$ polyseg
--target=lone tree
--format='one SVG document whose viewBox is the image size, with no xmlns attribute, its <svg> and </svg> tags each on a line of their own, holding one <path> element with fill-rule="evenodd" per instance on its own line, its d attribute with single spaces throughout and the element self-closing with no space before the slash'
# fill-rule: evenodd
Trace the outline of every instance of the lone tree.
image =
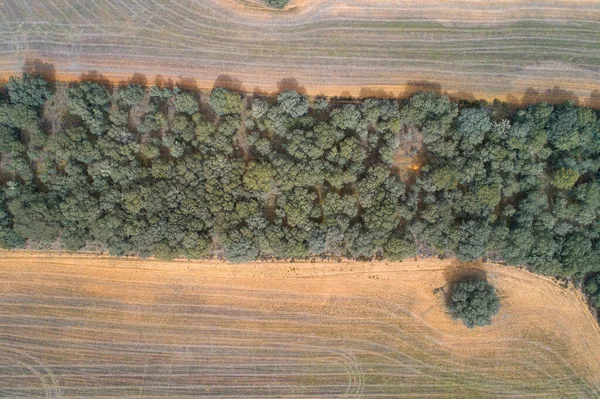
<svg viewBox="0 0 600 399">
<path fill-rule="evenodd" d="M 284 7 L 288 2 L 288 0 L 263 0 L 266 5 L 272 8 L 280 9 Z"/>
<path fill-rule="evenodd" d="M 461 319 L 468 328 L 472 328 L 476 326 L 483 326 L 491 324 L 492 317 L 497 314 L 500 308 L 500 301 L 495 289 L 492 285 L 483 280 L 470 280 L 456 283 L 452 289 L 449 307 L 451 314 L 455 317 Z"/>
</svg>

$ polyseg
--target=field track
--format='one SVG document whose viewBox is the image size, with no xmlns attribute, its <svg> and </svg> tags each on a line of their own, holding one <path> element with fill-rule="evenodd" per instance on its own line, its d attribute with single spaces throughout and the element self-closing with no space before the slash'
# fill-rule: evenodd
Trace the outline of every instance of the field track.
<svg viewBox="0 0 600 399">
<path fill-rule="evenodd" d="M 152 398 L 425 398 L 600 398 L 600 331 L 578 291 L 515 268 L 434 260 L 407 261 L 400 263 L 373 262 L 261 263 L 230 265 L 214 261 L 179 261 L 173 262 L 28 252 L 0 252 L 0 397 L 46 398 L 121 397 Z M 504 306 L 491 327 L 469 330 L 444 313 L 442 289 L 449 280 L 468 272 L 484 273 L 498 288 Z"/>
<path fill-rule="evenodd" d="M 294 79 L 310 94 L 369 96 L 408 95 L 422 87 L 437 89 L 462 98 L 498 98 L 512 102 L 557 101 L 577 97 L 586 104 L 600 108 L 600 2 L 593 0 L 430 0 L 291 0 L 286 10 L 269 10 L 258 0 L 5 0 L 0 3 L 0 77 L 19 74 L 26 63 L 38 59 L 53 65 L 45 71 L 59 79 L 76 79 L 95 70 L 114 82 L 129 80 L 135 72 L 152 84 L 157 76 L 204 88 L 212 88 L 215 83 L 241 86 L 247 91 L 272 91 L 294 85 Z"/>
</svg>

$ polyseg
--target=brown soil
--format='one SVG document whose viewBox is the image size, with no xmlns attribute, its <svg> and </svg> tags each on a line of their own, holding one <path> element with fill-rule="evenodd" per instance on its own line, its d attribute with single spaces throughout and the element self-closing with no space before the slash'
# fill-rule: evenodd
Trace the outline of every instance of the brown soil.
<svg viewBox="0 0 600 399">
<path fill-rule="evenodd" d="M 312 95 L 367 97 L 374 96 L 405 97 L 425 86 L 465 99 L 507 100 L 512 103 L 527 103 L 537 99 L 559 102 L 572 98 L 591 106 L 600 107 L 599 39 L 600 3 L 590 0 L 567 1 L 559 0 L 485 2 L 468 0 L 411 1 L 407 0 L 293 0 L 282 10 L 271 10 L 258 0 L 209 0 L 190 2 L 171 0 L 142 2 L 79 0 L 62 0 L 59 7 L 54 0 L 23 0 L 0 5 L 0 31 L 4 37 L 0 50 L 6 56 L 0 62 L 0 77 L 5 78 L 37 63 L 47 68 L 49 73 L 62 80 L 76 80 L 96 70 L 112 82 L 128 81 L 134 72 L 150 85 L 157 79 L 207 89 L 228 83 L 248 91 L 273 92 L 292 85 Z"/>
<path fill-rule="evenodd" d="M 9 396 L 44 397 L 252 397 L 312 397 L 316 398 L 377 397 L 493 398 L 497 397 L 592 398 L 600 396 L 600 331 L 580 292 L 572 287 L 562 288 L 557 282 L 515 268 L 490 264 L 463 264 L 450 260 L 423 259 L 400 262 L 272 262 L 231 265 L 215 261 L 182 261 L 168 262 L 88 255 L 15 251 L 0 253 L 0 392 Z M 444 293 L 450 282 L 466 273 L 484 274 L 497 287 L 503 305 L 492 326 L 470 330 L 448 316 L 444 306 Z"/>
<path fill-rule="evenodd" d="M 415 83 L 365 86 L 348 84 L 339 85 L 333 84 L 311 84 L 289 87 L 309 96 L 315 97 L 320 96 L 363 99 L 364 98 L 408 98 L 420 91 L 433 91 L 439 94 L 446 95 L 455 100 L 485 100 L 491 103 L 496 99 L 518 106 L 527 105 L 544 101 L 553 104 L 558 104 L 571 99 L 579 103 L 600 110 L 600 94 L 596 93 L 599 87 L 596 81 L 592 81 L 585 83 L 572 83 L 560 81 L 563 85 L 537 91 L 533 87 L 542 88 L 547 87 L 547 81 L 541 79 L 537 80 L 531 77 L 516 80 L 517 87 L 507 91 L 500 90 L 494 91 L 461 91 L 457 89 L 461 86 L 454 80 L 453 84 L 444 86 L 456 87 L 455 90 L 432 89 L 427 85 L 415 85 Z M 106 66 L 103 73 L 96 77 L 78 73 L 54 73 L 52 81 L 72 82 L 78 82 L 82 80 L 88 80 L 115 85 L 121 85 L 132 82 L 132 74 L 111 72 L 111 66 Z M 161 74 L 159 80 L 145 83 L 152 85 L 160 81 L 169 82 L 182 88 L 206 90 L 210 90 L 214 87 L 227 87 L 226 82 L 219 82 L 212 79 L 192 78 L 188 77 L 182 78 L 182 74 L 176 74 L 170 75 Z M 250 94 L 254 93 L 273 94 L 281 91 L 281 85 L 275 82 L 269 83 L 262 83 L 258 86 L 252 85 L 252 78 L 247 76 L 246 84 L 235 86 L 238 91 Z M 0 70 L 0 84 L 5 84 L 10 76 L 20 76 L 21 70 Z M 130 64 L 119 67 L 131 70 L 139 70 L 139 65 Z M 306 76 L 299 76 L 299 80 L 311 80 Z M 566 87 L 574 91 L 564 90 L 560 87 Z M 595 93 L 590 97 L 587 93 Z M 189 70 L 190 74 L 197 72 Z"/>
</svg>

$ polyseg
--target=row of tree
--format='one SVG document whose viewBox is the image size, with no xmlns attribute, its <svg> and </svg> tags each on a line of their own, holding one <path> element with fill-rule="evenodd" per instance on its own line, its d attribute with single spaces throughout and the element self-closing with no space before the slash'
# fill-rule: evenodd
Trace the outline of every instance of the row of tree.
<svg viewBox="0 0 600 399">
<path fill-rule="evenodd" d="M 461 104 L 431 93 L 420 93 L 406 101 L 372 99 L 351 103 L 312 100 L 294 91 L 284 91 L 276 97 L 246 96 L 218 87 L 210 95 L 173 88 L 130 86 L 112 88 L 91 82 L 52 87 L 40 77 L 10 78 L 0 102 L 0 246 L 12 249 L 30 243 L 59 243 L 69 250 L 78 250 L 88 245 L 99 245 L 114 255 L 133 254 L 163 258 L 221 256 L 235 263 L 262 258 L 305 258 L 311 256 L 342 256 L 360 259 L 380 257 L 396 260 L 420 254 L 454 255 L 466 261 L 484 257 L 524 265 L 539 273 L 562 276 L 583 275 L 600 270 L 599 206 L 600 124 L 596 111 L 568 102 L 558 107 L 542 103 L 514 111 L 497 102 Z M 408 143 L 416 149 L 411 170 L 395 161 Z"/>
</svg>

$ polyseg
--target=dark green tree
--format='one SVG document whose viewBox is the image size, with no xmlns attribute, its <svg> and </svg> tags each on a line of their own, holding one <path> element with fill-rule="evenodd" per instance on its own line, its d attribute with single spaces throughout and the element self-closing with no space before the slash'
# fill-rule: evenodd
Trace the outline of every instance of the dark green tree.
<svg viewBox="0 0 600 399">
<path fill-rule="evenodd" d="M 455 317 L 461 320 L 469 329 L 478 326 L 483 326 L 491 324 L 492 318 L 500 311 L 500 300 L 496 292 L 495 288 L 484 280 L 469 280 L 456 283 L 451 289 L 449 307 L 450 313 Z"/>
<path fill-rule="evenodd" d="M 596 273 L 589 277 L 586 281 L 584 285 L 584 291 L 588 297 L 591 305 L 597 308 L 600 308 L 600 273 Z"/>
<path fill-rule="evenodd" d="M 117 89 L 116 93 L 118 100 L 122 103 L 127 106 L 133 106 L 137 105 L 141 102 L 143 98 L 145 93 L 143 87 L 137 84 L 130 84 L 130 85 Z"/>
<path fill-rule="evenodd" d="M 383 246 L 385 258 L 395 261 L 399 261 L 404 259 L 410 257 L 416 256 L 417 252 L 417 247 L 413 241 L 405 237 L 403 237 L 399 234 L 395 235 L 392 235 Z"/>
<path fill-rule="evenodd" d="M 505 107 L 453 102 L 434 93 L 419 93 L 402 105 L 392 100 L 370 99 L 350 104 L 313 102 L 295 91 L 284 91 L 275 98 L 248 98 L 219 87 L 211 93 L 210 104 L 219 118 L 199 104 L 200 93 L 151 87 L 147 96 L 141 85 L 113 88 L 89 81 L 73 84 L 67 89 L 68 115 L 61 108 L 62 92 L 47 101 L 52 88 L 38 78 L 12 78 L 6 88 L 8 95 L 0 98 L 0 246 L 7 247 L 58 242 L 74 251 L 91 242 L 114 254 L 135 254 L 167 258 L 220 255 L 237 262 L 263 257 L 302 258 L 311 255 L 332 255 L 366 259 L 380 255 L 397 260 L 420 253 L 454 255 L 465 261 L 486 257 L 527 266 L 534 272 L 579 278 L 600 270 L 599 206 L 600 202 L 600 122 L 595 111 L 569 102 L 557 106 L 538 104 L 513 112 Z M 63 115 L 49 124 L 48 115 Z"/>
<path fill-rule="evenodd" d="M 286 6 L 289 0 L 263 0 L 267 6 L 272 7 L 270 8 L 280 9 Z"/>
<path fill-rule="evenodd" d="M 23 74 L 21 78 L 15 77 L 10 77 L 6 86 L 11 103 L 16 104 L 21 104 L 33 107 L 38 107 L 44 104 L 45 102 L 51 95 L 48 85 L 45 79 L 41 76 L 33 77 L 27 74 Z"/>
</svg>

